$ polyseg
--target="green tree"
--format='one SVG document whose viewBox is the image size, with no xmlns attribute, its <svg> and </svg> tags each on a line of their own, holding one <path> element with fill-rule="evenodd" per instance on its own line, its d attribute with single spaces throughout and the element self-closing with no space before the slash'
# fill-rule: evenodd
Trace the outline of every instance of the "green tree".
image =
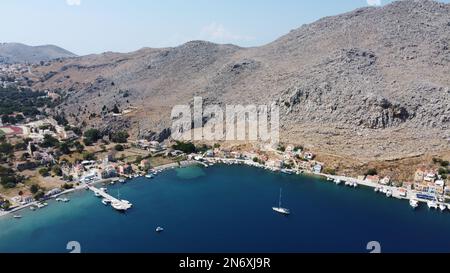
<svg viewBox="0 0 450 273">
<path fill-rule="evenodd" d="M 111 135 L 111 141 L 115 143 L 126 143 L 129 137 L 129 134 L 127 132 L 123 131 L 119 131 L 112 134 Z"/>
<path fill-rule="evenodd" d="M 74 144 L 75 148 L 78 153 L 82 153 L 83 152 L 85 147 L 80 142 L 76 141 Z"/>
<path fill-rule="evenodd" d="M 40 175 L 44 177 L 49 176 L 49 172 L 50 172 L 48 168 L 40 168 L 42 169 L 38 169 L 40 170 L 38 171 Z"/>
<path fill-rule="evenodd" d="M 64 142 L 60 144 L 59 149 L 61 152 L 61 153 L 66 155 L 71 153 L 70 147 L 68 143 L 66 142 Z"/>
<path fill-rule="evenodd" d="M 33 184 L 32 186 L 31 184 L 30 190 L 32 194 L 36 194 L 39 190 L 40 189 L 38 185 L 37 184 Z"/>
<path fill-rule="evenodd" d="M 52 173 L 57 176 L 62 176 L 63 174 L 62 169 L 57 165 L 56 165 L 52 167 Z"/>
<path fill-rule="evenodd" d="M 10 143 L 4 142 L 2 143 L 0 143 L 0 153 L 5 155 L 9 155 L 13 153 L 14 148 Z"/>
<path fill-rule="evenodd" d="M 119 152 L 124 151 L 124 149 L 123 145 L 118 144 L 116 145 L 115 145 L 114 149 Z"/>
<path fill-rule="evenodd" d="M 84 143 L 88 146 L 89 146 L 96 142 L 103 137 L 98 129 L 88 129 L 88 130 L 84 132 Z"/>
<path fill-rule="evenodd" d="M 366 175 L 372 175 L 370 176 L 377 175 L 378 174 L 377 170 L 373 168 L 369 169 L 365 174 Z"/>
<path fill-rule="evenodd" d="M 59 143 L 59 141 L 54 137 L 50 135 L 46 134 L 43 141 L 40 145 L 41 147 L 45 148 L 56 147 Z"/>
<path fill-rule="evenodd" d="M 96 160 L 96 158 L 94 153 L 89 153 L 91 152 L 84 151 L 82 154 L 83 159 L 86 160 Z"/>
<path fill-rule="evenodd" d="M 196 148 L 194 144 L 190 142 L 185 142 L 177 141 L 172 147 L 173 149 L 182 151 L 183 152 L 188 154 L 196 152 Z"/>
</svg>

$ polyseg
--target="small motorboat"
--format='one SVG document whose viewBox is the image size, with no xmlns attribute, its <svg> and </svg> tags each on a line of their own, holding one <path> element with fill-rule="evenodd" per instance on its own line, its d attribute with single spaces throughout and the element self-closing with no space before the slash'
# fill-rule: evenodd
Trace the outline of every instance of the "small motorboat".
<svg viewBox="0 0 450 273">
<path fill-rule="evenodd" d="M 352 187 L 357 188 L 358 187 L 358 183 L 357 182 L 353 182 L 352 185 Z"/>
<path fill-rule="evenodd" d="M 30 210 L 35 211 L 36 209 L 36 207 L 32 206 L 31 205 Z"/>
<path fill-rule="evenodd" d="M 64 198 L 63 197 L 62 202 L 66 203 L 70 202 L 70 199 L 66 198 Z"/>
<path fill-rule="evenodd" d="M 149 179 L 153 179 L 155 177 L 151 174 L 147 174 L 146 176 L 145 174 L 145 178 Z"/>
<path fill-rule="evenodd" d="M 111 201 L 105 198 L 104 199 L 103 198 L 101 202 L 106 206 L 110 204 L 111 202 Z"/>
<path fill-rule="evenodd" d="M 160 227 L 157 227 L 156 230 L 157 233 L 160 233 L 164 231 L 164 228 Z"/>
<path fill-rule="evenodd" d="M 119 179 L 119 183 L 123 183 L 121 184 L 126 183 L 126 180 L 124 179 Z"/>
<path fill-rule="evenodd" d="M 380 188 L 376 187 L 375 189 L 374 187 L 374 192 L 377 193 L 380 191 Z"/>
<path fill-rule="evenodd" d="M 56 198 L 55 201 L 60 202 L 64 201 L 63 200 L 62 198 Z"/>
<path fill-rule="evenodd" d="M 101 194 L 99 192 L 95 192 L 94 195 L 97 197 L 101 197 Z"/>
<path fill-rule="evenodd" d="M 438 207 L 437 203 L 434 201 L 428 201 L 427 204 L 430 209 L 433 208 L 433 209 L 437 209 Z"/>
<path fill-rule="evenodd" d="M 414 209 L 415 209 L 419 206 L 419 202 L 417 200 L 411 199 L 409 203 L 410 203 L 410 206 Z"/>
<path fill-rule="evenodd" d="M 387 190 L 386 192 L 386 196 L 389 197 L 393 196 L 392 195 L 392 191 L 391 190 Z"/>
<path fill-rule="evenodd" d="M 115 181 L 111 181 L 110 183 L 111 185 L 115 185 Z"/>
<path fill-rule="evenodd" d="M 13 218 L 17 219 L 21 219 L 23 217 L 20 215 L 14 215 Z"/>
<path fill-rule="evenodd" d="M 441 204 L 440 203 L 439 208 L 441 211 L 445 211 L 447 208 L 445 204 Z"/>
<path fill-rule="evenodd" d="M 341 184 L 342 181 L 340 179 L 336 179 L 335 178 L 334 183 L 337 185 Z"/>
<path fill-rule="evenodd" d="M 105 193 L 108 192 L 107 188 L 102 187 L 101 189 L 100 187 L 100 191 L 105 192 Z"/>
</svg>

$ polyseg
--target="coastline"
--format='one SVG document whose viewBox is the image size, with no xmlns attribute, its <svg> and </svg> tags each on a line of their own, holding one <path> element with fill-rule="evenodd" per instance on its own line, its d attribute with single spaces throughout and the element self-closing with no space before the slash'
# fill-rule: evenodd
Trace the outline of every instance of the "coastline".
<svg viewBox="0 0 450 273">
<path fill-rule="evenodd" d="M 66 190 L 59 193 L 55 195 L 50 196 L 45 200 L 52 200 L 56 199 L 61 196 L 70 194 L 79 191 L 86 190 L 86 186 L 90 185 L 91 186 L 95 186 L 101 184 L 109 183 L 113 182 L 117 182 L 122 178 L 118 177 L 113 178 L 103 179 L 94 181 L 88 184 L 83 183 L 71 189 Z M 197 161 L 191 160 L 181 161 L 180 163 L 176 162 L 163 165 L 155 167 L 152 171 L 164 171 L 169 169 L 182 168 L 191 166 L 196 165 L 202 165 L 202 163 Z M 7 211 L 0 211 L 0 220 L 7 216 L 23 210 L 27 208 L 35 206 L 39 203 L 42 201 L 34 201 L 34 202 L 19 206 Z M 132 178 L 131 176 L 129 177 L 123 177 L 126 178 Z"/>
<path fill-rule="evenodd" d="M 304 170 L 304 171 L 295 173 L 295 172 L 289 174 L 292 175 L 300 175 L 317 177 L 324 180 L 323 182 L 332 182 L 337 180 L 346 181 L 354 183 L 358 186 L 362 186 L 374 189 L 378 189 L 383 188 L 388 190 L 392 193 L 392 197 L 401 200 L 415 200 L 421 203 L 427 204 L 429 200 L 416 197 L 420 193 L 409 189 L 401 188 L 406 191 L 406 195 L 401 195 L 398 187 L 377 184 L 372 182 L 358 179 L 357 178 L 319 173 Z M 155 167 L 153 171 L 160 172 L 171 169 L 182 168 L 198 165 L 207 168 L 213 164 L 240 165 L 244 165 L 256 168 L 261 168 L 273 172 L 280 172 L 288 170 L 270 168 L 251 160 L 220 158 L 214 157 L 216 158 L 207 158 L 205 161 L 189 160 L 171 163 Z M 88 185 L 92 186 L 119 181 L 120 177 L 112 178 L 97 180 L 88 184 L 83 183 L 71 189 L 62 192 L 47 198 L 46 200 L 53 200 L 61 196 L 70 194 L 77 191 L 85 190 Z M 33 206 L 36 206 L 41 201 L 36 201 L 31 203 L 20 206 L 8 211 L 4 211 L 0 212 L 0 220 L 5 217 L 14 213 Z M 442 204 L 450 208 L 449 204 L 441 202 L 436 202 L 437 206 Z M 132 176 L 125 178 L 133 178 Z"/>
</svg>

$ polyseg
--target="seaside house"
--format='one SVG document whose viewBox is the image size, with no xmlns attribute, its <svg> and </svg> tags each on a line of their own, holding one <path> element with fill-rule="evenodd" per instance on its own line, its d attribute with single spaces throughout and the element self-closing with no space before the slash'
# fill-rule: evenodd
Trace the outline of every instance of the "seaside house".
<svg viewBox="0 0 450 273">
<path fill-rule="evenodd" d="M 429 182 L 435 182 L 437 175 L 437 173 L 436 172 L 432 170 L 428 170 L 425 174 L 424 181 Z"/>
<path fill-rule="evenodd" d="M 323 168 L 323 166 L 319 164 L 316 164 L 313 168 L 313 172 L 316 173 L 321 173 Z"/>
<path fill-rule="evenodd" d="M 270 160 L 266 162 L 266 166 L 269 168 L 273 169 L 278 170 L 282 168 L 283 168 L 283 162 L 280 160 Z"/>
<path fill-rule="evenodd" d="M 109 165 L 111 166 L 107 166 L 101 173 L 102 180 L 103 179 L 113 178 L 118 176 L 118 174 L 114 166 Z"/>
<path fill-rule="evenodd" d="M 378 184 L 380 181 L 380 177 L 377 175 L 368 175 L 365 180 L 371 183 L 373 183 Z"/>
<path fill-rule="evenodd" d="M 413 189 L 414 183 L 415 182 L 408 181 L 407 182 L 403 182 L 402 184 L 402 188 L 409 190 Z"/>
<path fill-rule="evenodd" d="M 420 167 L 422 168 L 418 168 L 415 173 L 414 178 L 414 182 L 422 182 L 424 179 L 426 170 L 424 169 L 426 168 Z"/>
<path fill-rule="evenodd" d="M 126 174 L 132 174 L 133 172 L 132 166 L 128 164 L 124 165 L 119 166 L 119 174 L 123 175 Z"/>
<path fill-rule="evenodd" d="M 63 191 L 59 188 L 55 188 L 49 191 L 45 194 L 45 197 L 49 197 L 53 196 L 62 192 Z"/>
<path fill-rule="evenodd" d="M 423 182 L 418 182 L 414 183 L 414 189 L 417 191 L 423 192 L 427 192 L 429 191 L 429 187 L 428 183 L 426 183 L 422 181 Z"/>
<path fill-rule="evenodd" d="M 26 195 L 28 196 L 22 196 L 22 199 L 20 203 L 23 205 L 25 205 L 31 203 L 35 201 L 33 197 L 30 195 Z"/>
<path fill-rule="evenodd" d="M 140 164 L 140 168 L 143 170 L 149 170 L 151 168 L 151 164 L 149 160 L 148 159 L 145 159 L 141 160 Z"/>
<path fill-rule="evenodd" d="M 391 178 L 389 177 L 385 177 L 379 181 L 380 184 L 385 185 L 389 185 L 391 180 Z"/>
<path fill-rule="evenodd" d="M 212 150 L 208 150 L 205 154 L 205 156 L 210 158 L 214 157 L 214 151 Z"/>
<path fill-rule="evenodd" d="M 73 165 L 72 174 L 73 176 L 79 178 L 77 177 L 81 177 L 84 172 L 84 168 L 83 165 L 79 164 L 78 164 L 74 166 Z"/>
</svg>

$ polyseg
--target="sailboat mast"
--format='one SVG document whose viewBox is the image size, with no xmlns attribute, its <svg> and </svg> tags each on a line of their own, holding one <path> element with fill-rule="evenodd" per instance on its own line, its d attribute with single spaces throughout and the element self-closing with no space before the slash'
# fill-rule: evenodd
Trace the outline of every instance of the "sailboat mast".
<svg viewBox="0 0 450 273">
<path fill-rule="evenodd" d="M 281 202 L 282 194 L 282 190 L 280 187 L 280 191 L 279 204 L 279 208 L 281 208 Z"/>
</svg>

